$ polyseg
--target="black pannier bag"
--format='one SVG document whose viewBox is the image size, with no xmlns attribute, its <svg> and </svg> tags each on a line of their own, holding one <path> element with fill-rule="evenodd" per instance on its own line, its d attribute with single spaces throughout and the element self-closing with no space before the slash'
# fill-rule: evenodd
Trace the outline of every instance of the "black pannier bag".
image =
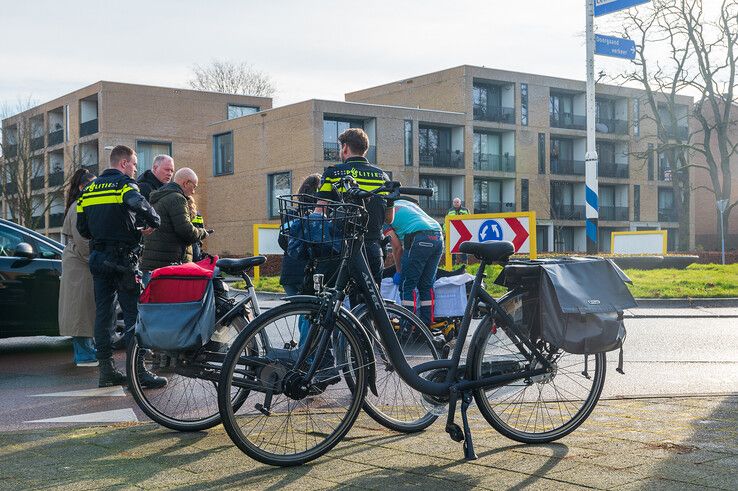
<svg viewBox="0 0 738 491">
<path fill-rule="evenodd" d="M 598 258 L 563 258 L 512 263 L 507 266 L 496 282 L 509 288 L 524 286 L 528 292 L 537 289 L 538 322 L 533 331 L 545 341 L 567 352 L 577 354 L 590 354 L 615 350 L 622 347 L 626 333 L 623 321 L 623 310 L 637 306 L 625 283 L 631 280 L 611 261 Z"/>
</svg>

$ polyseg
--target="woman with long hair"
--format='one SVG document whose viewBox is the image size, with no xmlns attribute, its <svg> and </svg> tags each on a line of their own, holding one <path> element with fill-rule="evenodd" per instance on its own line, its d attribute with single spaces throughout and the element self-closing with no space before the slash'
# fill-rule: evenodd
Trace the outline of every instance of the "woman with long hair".
<svg viewBox="0 0 738 491">
<path fill-rule="evenodd" d="M 98 366 L 93 336 L 95 316 L 95 306 L 93 284 L 88 262 L 90 252 L 89 241 L 80 235 L 76 227 L 77 217 L 76 202 L 85 186 L 97 177 L 84 168 L 79 168 L 71 177 L 66 199 L 66 213 L 62 231 L 65 246 L 62 257 L 62 274 L 60 287 L 58 317 L 61 335 L 72 336 L 75 363 L 77 367 Z"/>
</svg>

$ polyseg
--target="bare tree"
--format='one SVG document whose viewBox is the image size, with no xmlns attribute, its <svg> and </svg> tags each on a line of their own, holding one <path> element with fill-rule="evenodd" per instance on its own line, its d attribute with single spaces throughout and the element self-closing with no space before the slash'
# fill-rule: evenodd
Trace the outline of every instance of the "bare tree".
<svg viewBox="0 0 738 491">
<path fill-rule="evenodd" d="M 202 90 L 233 94 L 269 97 L 273 95 L 275 91 L 273 83 L 268 75 L 255 69 L 250 65 L 244 62 L 235 63 L 223 60 L 212 60 L 208 66 L 195 65 L 192 69 L 194 78 L 189 81 L 189 85 L 196 90 Z"/>
<path fill-rule="evenodd" d="M 711 190 L 716 200 L 727 199 L 731 203 L 724 216 L 726 225 L 731 210 L 738 202 L 732 195 L 730 162 L 738 153 L 738 142 L 733 142 L 731 132 L 738 122 L 735 105 L 736 65 L 738 53 L 738 0 L 724 0 L 717 15 L 709 16 L 705 14 L 701 0 L 654 0 L 652 9 L 645 15 L 642 9 L 624 12 L 624 36 L 636 40 L 637 48 L 633 68 L 619 77 L 621 81 L 638 83 L 646 90 L 644 101 L 650 109 L 650 114 L 644 114 L 641 119 L 652 119 L 657 126 L 659 138 L 657 152 L 665 154 L 671 166 L 671 178 L 680 224 L 678 240 L 680 250 L 688 248 L 689 198 L 694 186 L 689 183 L 689 168 L 706 171 L 710 174 Z M 677 96 L 689 93 L 698 95 L 692 114 L 698 124 L 684 131 L 679 129 L 686 123 Z M 691 161 L 690 156 L 704 156 L 705 165 Z"/>
<path fill-rule="evenodd" d="M 46 175 L 47 162 L 42 151 L 46 129 L 43 123 L 43 115 L 36 115 L 28 110 L 37 105 L 32 99 L 19 101 L 15 104 L 3 104 L 0 108 L 0 119 L 7 119 L 3 128 L 0 146 L 2 153 L 0 160 L 0 179 L 7 208 L 15 221 L 30 228 L 41 228 L 39 221 L 56 202 L 63 201 L 64 191 L 71 175 L 79 166 L 75 151 L 73 157 L 70 172 L 64 172 L 64 169 L 50 169 L 47 182 Z"/>
</svg>

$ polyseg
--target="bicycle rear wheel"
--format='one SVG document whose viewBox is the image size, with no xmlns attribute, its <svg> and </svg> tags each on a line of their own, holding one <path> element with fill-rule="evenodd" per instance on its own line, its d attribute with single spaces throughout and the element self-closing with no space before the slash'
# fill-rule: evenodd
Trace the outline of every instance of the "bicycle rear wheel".
<svg viewBox="0 0 738 491">
<path fill-rule="evenodd" d="M 129 344 L 127 360 L 128 385 L 133 398 L 144 413 L 155 422 L 168 428 L 184 432 L 205 430 L 217 425 L 221 422 L 218 406 L 217 378 L 221 363 L 212 361 L 200 362 L 194 354 L 189 355 L 161 352 L 142 348 L 134 335 Z M 248 325 L 245 310 L 244 314 L 235 316 L 224 329 L 219 330 L 222 342 L 227 345 Z M 141 386 L 142 368 L 158 376 L 166 377 L 169 381 L 164 387 L 156 389 L 148 389 Z M 245 391 L 238 389 L 231 391 L 231 403 L 237 407 L 241 405 L 245 397 Z M 194 368 L 194 364 L 211 373 L 215 379 L 203 379 L 196 376 L 199 369 Z"/>
<path fill-rule="evenodd" d="M 378 337 L 374 322 L 367 309 L 364 308 L 355 313 L 358 319 L 368 330 L 373 347 L 376 364 L 376 385 L 378 396 L 367 390 L 363 408 L 373 419 L 383 426 L 394 431 L 409 433 L 419 432 L 431 425 L 438 418 L 423 405 L 423 394 L 409 387 L 401 378 L 393 366 L 383 346 Z M 405 358 L 411 367 L 440 358 L 433 340 L 434 339 L 427 326 L 416 316 L 406 308 L 392 304 L 385 304 L 386 309 L 393 326 Z"/>
<path fill-rule="evenodd" d="M 295 366 L 301 343 L 301 330 L 304 337 L 309 329 L 323 329 L 315 323 L 318 315 L 319 304 L 313 303 L 292 302 L 272 309 L 257 317 L 235 340 L 225 360 L 218 385 L 220 409 L 224 426 L 231 439 L 244 453 L 265 464 L 281 466 L 299 465 L 319 457 L 335 446 L 350 429 L 359 414 L 366 391 L 368 366 L 365 342 L 357 336 L 358 328 L 342 317 L 338 317 L 333 328 L 333 344 L 338 337 L 345 339 L 347 357 L 343 360 L 337 359 L 333 346 L 327 350 L 313 380 L 305 381 L 300 378 L 309 368 L 308 362 Z M 247 397 L 239 411 L 230 402 L 230 394 L 238 386 L 246 388 Z M 308 360 L 312 360 L 317 350 L 314 342 L 308 349 Z M 347 382 L 348 378 L 354 382 L 351 388 Z"/>
<path fill-rule="evenodd" d="M 604 352 L 589 356 L 585 372 L 585 356 L 572 354 L 555 349 L 552 353 L 547 346 L 543 352 L 553 360 L 554 369 L 552 373 L 515 381 L 503 386 L 476 390 L 474 396 L 481 413 L 494 428 L 508 438 L 525 443 L 547 443 L 558 439 L 572 432 L 587 419 L 596 405 L 604 385 L 606 366 L 606 358 Z M 477 379 L 488 376 L 522 370 L 527 362 L 511 339 L 505 326 L 494 325 L 487 316 L 479 327 L 479 331 L 482 335 L 478 342 L 473 359 L 473 378 Z"/>
</svg>

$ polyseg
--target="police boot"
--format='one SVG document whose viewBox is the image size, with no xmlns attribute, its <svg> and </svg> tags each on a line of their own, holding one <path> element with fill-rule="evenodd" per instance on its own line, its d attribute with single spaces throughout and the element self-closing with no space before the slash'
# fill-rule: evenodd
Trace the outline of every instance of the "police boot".
<svg viewBox="0 0 738 491">
<path fill-rule="evenodd" d="M 127 380 L 126 376 L 116 369 L 114 361 L 111 357 L 106 359 L 99 360 L 99 387 L 107 387 L 125 384 Z"/>
<path fill-rule="evenodd" d="M 165 386 L 168 382 L 167 378 L 158 376 L 145 369 L 143 362 L 143 358 L 139 357 L 137 361 L 137 366 L 136 368 L 141 387 L 146 388 L 160 388 Z"/>
</svg>

